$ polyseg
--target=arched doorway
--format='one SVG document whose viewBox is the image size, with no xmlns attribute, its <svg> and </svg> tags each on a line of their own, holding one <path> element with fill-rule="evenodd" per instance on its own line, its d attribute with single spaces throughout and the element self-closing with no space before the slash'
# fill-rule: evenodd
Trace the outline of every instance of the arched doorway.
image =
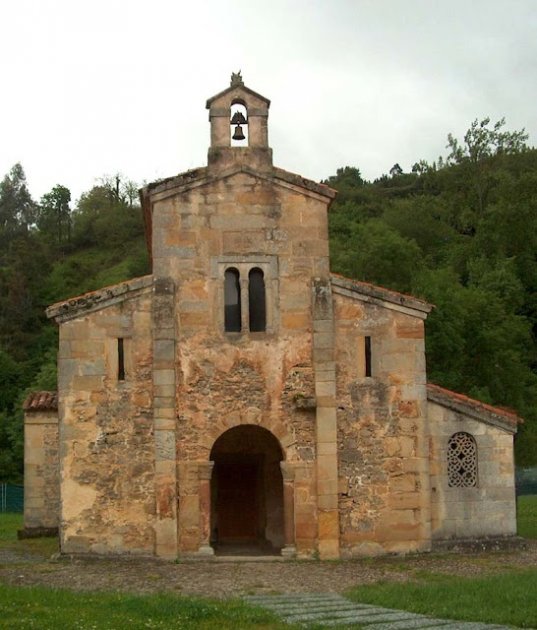
<svg viewBox="0 0 537 630">
<path fill-rule="evenodd" d="M 211 543 L 217 554 L 265 554 L 278 553 L 284 544 L 283 483 L 280 465 L 283 455 L 279 442 L 269 430 L 253 425 L 242 425 L 228 430 L 218 438 L 212 448 L 210 457 L 214 464 L 211 482 Z"/>
</svg>

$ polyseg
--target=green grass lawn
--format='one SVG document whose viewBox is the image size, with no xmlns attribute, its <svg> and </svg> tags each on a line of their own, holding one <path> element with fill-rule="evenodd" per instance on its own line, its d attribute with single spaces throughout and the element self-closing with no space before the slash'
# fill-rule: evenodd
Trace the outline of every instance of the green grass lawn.
<svg viewBox="0 0 537 630">
<path fill-rule="evenodd" d="M 537 496 L 520 496 L 518 499 L 518 507 L 517 518 L 518 534 L 525 538 L 537 539 Z"/>
<path fill-rule="evenodd" d="M 0 543 L 10 542 L 16 540 L 16 530 L 22 528 L 23 518 L 22 514 L 14 513 L 0 513 Z"/>
<path fill-rule="evenodd" d="M 19 588 L 0 585 L 0 628 L 52 630 L 112 630 L 165 629 L 233 630 L 254 628 L 265 630 L 272 630 L 296 627 L 279 622 L 271 613 L 247 605 L 237 600 L 217 601 L 166 595 L 137 595 L 102 593 L 76 593 L 68 591 L 43 588 Z"/>
<path fill-rule="evenodd" d="M 11 549 L 26 553 L 43 555 L 48 558 L 59 550 L 57 538 L 43 538 L 27 539 L 19 541 L 17 538 L 17 530 L 23 528 L 23 515 L 18 513 L 0 513 L 0 549 Z"/>
<path fill-rule="evenodd" d="M 507 571 L 500 574 L 478 578 L 462 578 L 430 573 L 422 573 L 417 580 L 410 583 L 394 583 L 387 582 L 354 588 L 348 595 L 355 601 L 381 605 L 444 618 L 512 625 L 524 628 L 537 628 L 537 568 L 520 571 Z M 518 512 L 517 517 L 518 535 L 527 538 L 537 539 L 537 496 L 521 496 L 518 500 Z"/>
<path fill-rule="evenodd" d="M 514 571 L 478 578 L 464 578 L 424 572 L 416 581 L 409 583 L 382 583 L 354 588 L 347 594 L 353 601 L 374 604 L 449 619 L 512 625 L 523 628 L 537 628 L 537 569 Z"/>
</svg>

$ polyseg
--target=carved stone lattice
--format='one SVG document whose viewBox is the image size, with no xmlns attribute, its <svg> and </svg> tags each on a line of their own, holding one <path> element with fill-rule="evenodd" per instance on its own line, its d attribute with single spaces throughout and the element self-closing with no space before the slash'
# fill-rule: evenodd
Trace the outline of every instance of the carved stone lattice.
<svg viewBox="0 0 537 630">
<path fill-rule="evenodd" d="M 477 487 L 477 449 L 475 440 L 470 434 L 463 432 L 458 432 L 451 436 L 448 443 L 448 450 L 447 454 L 448 466 L 448 485 L 451 487 Z"/>
</svg>

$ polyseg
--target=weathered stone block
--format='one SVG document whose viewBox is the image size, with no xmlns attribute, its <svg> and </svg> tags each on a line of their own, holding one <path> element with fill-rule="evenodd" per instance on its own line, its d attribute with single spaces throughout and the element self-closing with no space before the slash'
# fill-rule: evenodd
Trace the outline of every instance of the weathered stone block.
<svg viewBox="0 0 537 630">
<path fill-rule="evenodd" d="M 309 314 L 302 312 L 282 312 L 281 317 L 281 324 L 284 329 L 295 330 L 308 330 L 311 325 L 311 319 Z"/>
<path fill-rule="evenodd" d="M 158 386 L 175 385 L 175 369 L 162 369 L 160 370 L 155 370 L 153 374 L 153 381 L 154 385 Z"/>
</svg>

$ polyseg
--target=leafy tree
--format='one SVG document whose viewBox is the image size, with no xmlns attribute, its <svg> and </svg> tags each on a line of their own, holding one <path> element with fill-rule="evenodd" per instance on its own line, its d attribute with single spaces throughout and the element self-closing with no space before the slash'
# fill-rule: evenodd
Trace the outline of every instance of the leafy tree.
<svg viewBox="0 0 537 630">
<path fill-rule="evenodd" d="M 332 268 L 336 271 L 352 278 L 373 282 L 401 291 L 410 291 L 413 274 L 419 269 L 422 263 L 421 252 L 415 242 L 402 236 L 383 222 L 376 219 L 353 225 L 345 249 L 340 249 L 335 241 L 331 243 Z"/>
<path fill-rule="evenodd" d="M 0 479 L 18 481 L 22 476 L 23 424 L 22 404 L 29 391 L 56 388 L 56 350 L 58 342 L 57 327 L 45 318 L 44 309 L 49 303 L 149 272 L 149 265 L 143 234 L 143 223 L 140 208 L 136 205 L 135 184 L 123 177 L 119 182 L 119 189 L 111 190 L 109 186 L 97 186 L 83 195 L 75 211 L 71 212 L 69 190 L 64 186 L 57 185 L 43 197 L 39 206 L 33 202 L 27 188 L 22 167 L 16 165 L 0 184 Z"/>
<path fill-rule="evenodd" d="M 35 219 L 36 206 L 32 199 L 27 187 L 24 171 L 20 163 L 16 163 L 0 183 L 0 244 L 5 244 L 16 235 L 27 232 Z"/>
<path fill-rule="evenodd" d="M 462 143 L 449 132 L 447 148 L 451 151 L 447 158 L 447 165 L 453 164 L 460 166 L 475 196 L 472 204 L 478 217 L 482 217 L 485 211 L 490 191 L 494 185 L 496 179 L 495 167 L 500 159 L 504 156 L 518 153 L 527 149 L 526 141 L 528 137 L 524 129 L 512 132 L 501 130 L 505 125 L 504 117 L 490 127 L 490 118 L 486 117 L 480 121 L 474 120 L 465 134 Z"/>
<path fill-rule="evenodd" d="M 49 251 L 35 234 L 31 232 L 13 239 L 4 251 L 4 263 L 0 268 L 0 346 L 7 350 L 15 360 L 20 361 L 32 354 L 35 341 L 39 334 L 45 320 L 43 310 L 44 304 L 41 299 L 41 291 L 50 268 Z"/>
<path fill-rule="evenodd" d="M 395 177 L 399 176 L 403 174 L 403 170 L 401 166 L 397 163 L 391 167 L 389 173 L 392 178 Z"/>
<path fill-rule="evenodd" d="M 355 167 L 345 166 L 345 167 L 337 169 L 335 176 L 331 176 L 324 182 L 330 186 L 337 187 L 338 191 L 349 189 L 349 190 L 358 189 L 364 186 L 365 182 L 362 177 L 359 169 Z"/>
<path fill-rule="evenodd" d="M 415 242 L 419 247 L 423 257 L 428 266 L 441 266 L 447 261 L 454 243 L 460 241 L 461 237 L 449 224 L 449 207 L 441 197 L 433 197 L 426 195 L 416 195 L 406 198 L 394 199 L 386 203 L 383 215 L 383 221 L 400 235 Z"/>
<path fill-rule="evenodd" d="M 528 361 L 532 346 L 530 329 L 527 320 L 511 312 L 509 307 L 494 293 L 479 287 L 462 287 L 451 271 L 446 269 L 425 272 L 416 278 L 414 289 L 417 294 L 435 304 L 435 308 L 428 318 L 426 340 L 428 373 L 430 380 L 494 404 L 505 404 L 518 408 L 525 407 L 528 386 L 537 384 L 536 378 L 528 368 Z"/>
<path fill-rule="evenodd" d="M 0 349 L 0 382 L 2 385 L 0 391 L 0 409 L 12 409 L 19 392 L 21 384 L 21 366 L 6 352 Z"/>
<path fill-rule="evenodd" d="M 23 403 L 30 392 L 45 390 L 53 390 L 57 389 L 56 374 L 56 348 L 45 354 L 42 359 L 43 363 L 31 382 L 24 388 L 19 388 L 17 397 L 12 405 L 0 410 L 0 480 L 21 483 L 23 476 L 24 438 L 24 422 Z M 0 354 L 0 371 L 2 368 L 2 358 Z"/>
<path fill-rule="evenodd" d="M 436 170 L 436 166 L 433 162 L 433 165 L 429 165 L 426 160 L 421 159 L 417 162 L 413 164 L 411 171 L 417 174 L 422 175 L 428 172 Z"/>
<path fill-rule="evenodd" d="M 448 144 L 446 148 L 451 149 L 448 158 L 448 164 L 453 163 L 460 164 L 468 161 L 475 165 L 481 161 L 494 156 L 518 153 L 526 149 L 528 136 L 524 129 L 512 132 L 501 130 L 505 125 L 505 117 L 499 120 L 490 127 L 490 118 L 486 117 L 480 121 L 476 119 L 472 122 L 464 137 L 464 142 L 460 143 L 450 132 L 448 136 Z"/>
<path fill-rule="evenodd" d="M 99 181 L 99 186 L 107 191 L 111 202 L 125 204 L 132 208 L 138 199 L 138 191 L 140 187 L 134 181 L 130 180 L 120 173 L 117 173 L 112 176 L 106 175 L 102 176 Z"/>
<path fill-rule="evenodd" d="M 73 243 L 79 247 L 102 244 L 121 248 L 133 238 L 142 237 L 144 232 L 141 211 L 138 205 L 131 206 L 129 201 L 117 198 L 115 192 L 108 187 L 100 185 L 93 188 L 81 196 L 74 214 Z"/>
<path fill-rule="evenodd" d="M 428 376 L 431 381 L 493 404 L 514 408 L 525 420 L 516 445 L 517 461 L 526 466 L 537 462 L 537 150 L 527 148 L 525 131 L 505 132 L 503 119 L 491 125 L 489 119 L 473 122 L 461 143 L 449 135 L 450 156 L 431 165 L 422 160 L 414 165 L 412 173 L 385 175 L 374 182 L 351 187 L 344 174 L 353 172 L 348 167 L 326 181 L 341 192 L 330 210 L 331 263 L 334 271 L 396 289 L 411 292 L 436 305 L 426 322 Z"/>
<path fill-rule="evenodd" d="M 37 226 L 41 232 L 46 233 L 53 234 L 58 245 L 62 245 L 65 242 L 70 242 L 71 238 L 71 210 L 69 204 L 71 200 L 71 194 L 68 188 L 60 185 L 57 185 L 48 193 L 43 196 L 37 214 Z"/>
</svg>

